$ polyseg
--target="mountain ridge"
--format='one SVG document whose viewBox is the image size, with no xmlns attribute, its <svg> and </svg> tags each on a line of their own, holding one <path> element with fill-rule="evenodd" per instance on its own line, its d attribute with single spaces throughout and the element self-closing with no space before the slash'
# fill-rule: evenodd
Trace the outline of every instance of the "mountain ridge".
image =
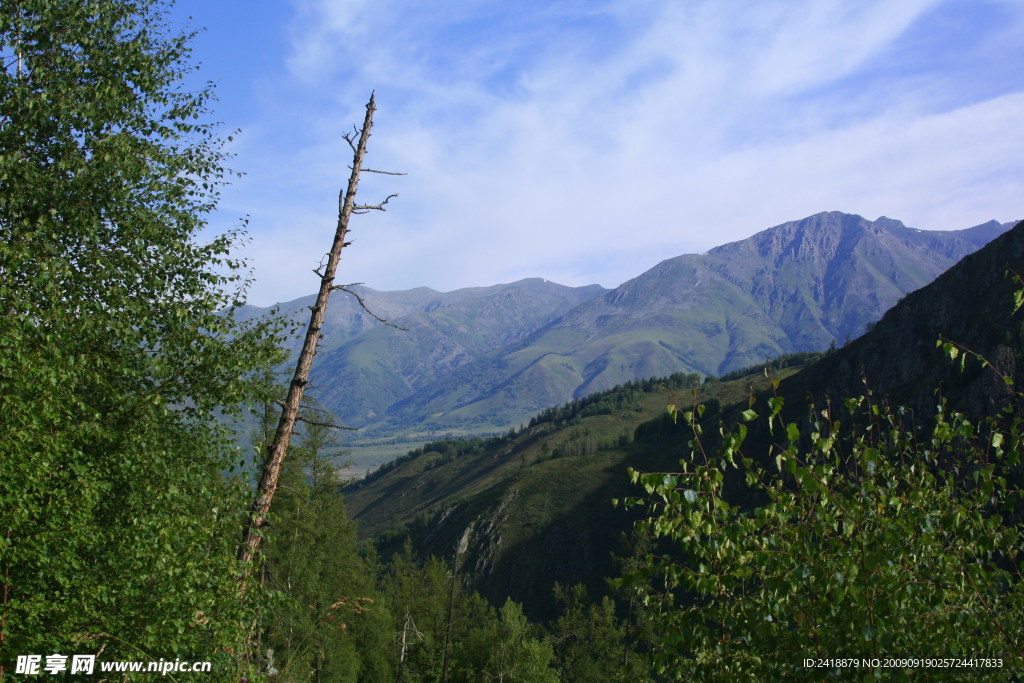
<svg viewBox="0 0 1024 683">
<path fill-rule="evenodd" d="M 494 434 L 524 422 L 537 411 L 632 380 L 681 372 L 718 375 L 788 353 L 818 350 L 857 336 L 903 296 L 925 284 L 1010 225 L 992 221 L 957 231 L 923 231 L 884 216 L 873 222 L 853 214 L 831 211 L 784 223 L 702 253 L 671 257 L 611 290 L 596 285 L 569 287 L 535 277 L 512 283 L 441 292 L 424 287 L 396 292 L 382 292 L 361 286 L 353 287 L 374 313 L 410 331 L 388 329 L 364 311 L 353 297 L 336 296 L 328 309 L 324 343 L 313 370 L 314 395 L 345 424 L 362 428 L 349 445 L 401 436 L 412 443 L 450 434 Z M 303 298 L 280 305 L 287 315 L 300 322 L 309 303 Z M 267 309 L 247 308 L 241 316 L 263 315 Z"/>
<path fill-rule="evenodd" d="M 496 405 L 524 407 L 510 418 L 513 425 L 554 398 L 566 400 L 634 379 L 683 371 L 715 375 L 788 353 L 822 349 L 838 340 L 857 336 L 903 295 L 929 282 L 1004 224 L 992 222 L 962 231 L 939 232 L 917 231 L 887 217 L 874 222 L 849 214 L 827 212 L 770 228 L 747 239 L 723 245 L 701 255 L 682 255 L 668 259 L 612 290 L 584 302 L 507 349 L 498 350 L 447 376 L 441 383 L 396 404 L 393 413 L 400 421 L 418 413 L 434 417 L 420 422 L 439 431 L 456 426 L 459 415 L 494 414 Z M 537 374 L 548 376 L 548 383 L 538 390 Z"/>
</svg>

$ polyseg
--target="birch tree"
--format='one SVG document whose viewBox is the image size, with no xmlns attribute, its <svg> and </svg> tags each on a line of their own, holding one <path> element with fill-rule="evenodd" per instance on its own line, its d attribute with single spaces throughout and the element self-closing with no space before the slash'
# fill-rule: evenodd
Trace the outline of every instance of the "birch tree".
<svg viewBox="0 0 1024 683">
<path fill-rule="evenodd" d="M 0 382 L 0 647 L 0 664 L 11 665 L 16 654 L 93 653 L 111 659 L 218 659 L 224 667 L 237 661 L 252 606 L 235 590 L 238 519 L 246 493 L 223 476 L 240 458 L 231 435 L 214 416 L 238 414 L 247 402 L 264 398 L 261 370 L 282 361 L 274 322 L 237 325 L 229 311 L 245 299 L 241 262 L 231 255 L 237 231 L 202 242 L 199 236 L 229 174 L 224 150 L 208 111 L 212 88 L 188 83 L 190 34 L 172 31 L 160 0 L 0 1 Z"/>
</svg>

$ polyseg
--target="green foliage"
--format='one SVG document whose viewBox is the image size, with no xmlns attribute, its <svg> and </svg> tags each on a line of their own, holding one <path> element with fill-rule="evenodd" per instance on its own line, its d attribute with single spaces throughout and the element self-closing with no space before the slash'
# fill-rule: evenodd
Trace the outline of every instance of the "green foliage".
<svg viewBox="0 0 1024 683">
<path fill-rule="evenodd" d="M 274 503 L 271 533 L 266 547 L 264 573 L 266 585 L 282 594 L 264 625 L 266 632 L 262 650 L 273 652 L 270 664 L 281 681 L 326 680 L 334 681 L 385 680 L 392 676 L 389 658 L 391 618 L 379 594 L 374 589 L 373 571 L 358 553 L 355 526 L 347 516 L 334 461 L 322 455 L 323 449 L 330 445 L 328 428 L 318 424 L 305 424 L 301 444 L 291 448 L 285 462 Z"/>
<path fill-rule="evenodd" d="M 239 235 L 229 233 L 204 244 L 195 240 L 226 176 L 224 154 L 205 116 L 210 89 L 185 89 L 189 35 L 171 36 L 164 25 L 162 4 L 153 0 L 78 2 L 28 0 L 0 7 L 0 197 L 0 418 L 6 430 L 0 444 L 0 564 L 4 568 L 3 663 L 17 653 L 98 652 L 111 659 L 183 658 L 235 660 L 260 595 L 239 596 L 234 558 L 239 516 L 249 492 L 222 476 L 239 458 L 230 435 L 213 418 L 238 414 L 244 404 L 265 394 L 258 370 L 280 360 L 273 321 L 240 326 L 220 311 L 239 303 L 245 285 L 229 252 Z"/>
<path fill-rule="evenodd" d="M 455 680 L 470 681 L 513 681 L 525 683 L 556 683 L 559 679 L 555 671 L 549 667 L 554 654 L 551 644 L 533 636 L 534 629 L 523 614 L 521 605 L 509 599 L 504 604 L 494 619 L 492 610 L 480 626 L 470 631 L 465 646 L 460 650 L 456 665 Z"/>
<path fill-rule="evenodd" d="M 451 585 L 451 577 L 442 562 L 433 558 L 421 565 L 415 558 L 408 543 L 403 552 L 392 557 L 381 577 L 381 586 L 393 617 L 393 631 L 399 635 L 392 650 L 393 660 L 397 662 L 400 679 L 410 681 L 439 679 L 443 660 L 447 598 Z"/>
<path fill-rule="evenodd" d="M 1000 680 L 1019 668 L 1024 648 L 1024 587 L 1018 570 L 1024 543 L 1018 524 L 1022 502 L 1019 486 L 1022 420 L 1018 402 L 993 419 L 977 420 L 939 409 L 930 432 L 916 438 L 904 414 L 873 402 L 871 394 L 845 402 L 844 411 L 811 409 L 805 425 L 781 422 L 782 398 L 769 399 L 765 424 L 774 441 L 768 458 L 749 458 L 741 452 L 748 426 L 741 422 L 732 433 L 723 429 L 719 451 L 705 458 L 696 410 L 683 414 L 695 429 L 690 455 L 678 473 L 629 473 L 649 495 L 629 502 L 647 507 L 651 516 L 640 525 L 672 549 L 666 554 L 649 556 L 649 565 L 626 576 L 655 609 L 660 674 L 669 678 L 715 680 L 750 678 L 765 680 L 802 677 L 804 658 L 1000 657 L 1004 668 L 973 672 Z M 858 675 L 893 676 L 899 671 L 863 668 Z M 929 668 L 930 677 L 955 677 L 963 672 Z M 742 417 L 752 425 L 761 419 L 751 406 Z M 845 676 L 851 672 L 826 667 L 821 676 Z"/>
<path fill-rule="evenodd" d="M 573 457 L 581 457 L 595 453 L 598 449 L 599 445 L 597 440 L 588 429 L 581 427 L 574 427 L 568 430 L 566 437 L 554 450 L 551 455 L 552 458 Z"/>
<path fill-rule="evenodd" d="M 453 576 L 450 564 L 433 557 L 420 564 L 408 543 L 386 566 L 381 579 L 381 588 L 393 616 L 392 658 L 400 681 L 436 681 L 442 679 L 445 669 L 445 651 L 448 646 L 447 670 L 448 680 L 469 682 L 486 681 L 558 681 L 555 671 L 549 667 L 554 655 L 551 646 L 540 638 L 536 628 L 529 624 L 519 604 L 509 601 L 499 610 L 495 610 L 477 592 L 463 590 L 461 576 Z"/>
<path fill-rule="evenodd" d="M 568 590 L 556 584 L 554 594 L 561 607 L 561 615 L 552 623 L 550 639 L 554 646 L 559 665 L 562 681 L 593 681 L 606 679 L 610 672 L 622 670 L 627 660 L 625 637 L 625 627 L 617 620 L 615 602 L 605 595 L 600 602 L 590 604 L 585 587 L 579 583 Z"/>
</svg>

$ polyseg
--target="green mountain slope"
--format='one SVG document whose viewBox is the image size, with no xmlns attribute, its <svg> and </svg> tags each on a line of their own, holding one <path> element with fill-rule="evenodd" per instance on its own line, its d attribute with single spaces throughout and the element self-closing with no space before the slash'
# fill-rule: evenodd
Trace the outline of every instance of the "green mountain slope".
<svg viewBox="0 0 1024 683">
<path fill-rule="evenodd" d="M 668 467 L 680 456 L 684 438 L 665 449 L 664 436 L 678 431 L 664 422 L 665 405 L 674 400 L 732 404 L 748 395 L 751 384 L 764 388 L 767 380 L 756 374 L 729 382 L 701 384 L 698 375 L 677 375 L 664 379 L 630 383 L 539 414 L 521 431 L 501 437 L 430 443 L 345 489 L 346 504 L 363 537 L 379 537 L 385 553 L 399 548 L 407 536 L 421 554 L 446 556 L 470 528 L 465 572 L 471 585 L 499 604 L 509 595 L 524 603 L 536 619 L 552 615 L 551 585 L 583 582 L 598 594 L 606 590 L 602 577 L 614 574 L 613 551 L 621 556 L 630 552 L 624 541 L 635 517 L 611 506 L 611 498 L 630 494 L 625 467 Z M 787 377 L 795 368 L 780 370 Z"/>
<path fill-rule="evenodd" d="M 511 284 L 461 290 L 437 297 L 426 307 L 393 320 L 402 330 L 378 326 L 327 351 L 319 361 L 313 374 L 313 383 L 321 386 L 318 398 L 348 424 L 363 426 L 380 419 L 395 403 L 436 383 L 439 379 L 480 358 L 492 350 L 513 343 L 589 297 L 605 291 L 596 286 L 573 288 L 538 279 L 530 279 Z"/>
</svg>

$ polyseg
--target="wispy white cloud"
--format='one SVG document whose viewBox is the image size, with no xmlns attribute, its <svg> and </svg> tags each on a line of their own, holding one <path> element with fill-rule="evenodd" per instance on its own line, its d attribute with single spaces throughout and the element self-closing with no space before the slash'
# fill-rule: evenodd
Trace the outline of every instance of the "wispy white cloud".
<svg viewBox="0 0 1024 683">
<path fill-rule="evenodd" d="M 713 2 L 676 3 L 668 0 L 523 2 L 477 0 L 425 3 L 408 0 L 301 0 L 289 29 L 291 45 L 270 116 L 253 126 L 238 155 L 251 176 L 227 196 L 229 205 L 252 213 L 257 243 L 249 252 L 257 268 L 256 300 L 284 299 L 311 290 L 305 275 L 326 248 L 347 150 L 339 137 L 345 124 L 361 120 L 359 103 L 376 88 L 379 108 L 371 150 L 372 166 L 408 171 L 408 178 L 370 178 L 362 189 L 367 200 L 397 190 L 401 195 L 387 214 L 360 217 L 344 277 L 384 289 L 425 285 L 446 289 L 539 275 L 571 284 L 617 284 L 662 259 L 738 239 L 773 224 L 829 209 L 895 217 L 921 228 L 955 228 L 987 220 L 1017 218 L 1024 189 L 1024 77 L 1000 65 L 1024 56 L 1004 28 L 1024 20 L 1021 2 L 992 3 L 966 0 Z M 974 33 L 958 34 L 956 23 L 968 22 Z"/>
</svg>

